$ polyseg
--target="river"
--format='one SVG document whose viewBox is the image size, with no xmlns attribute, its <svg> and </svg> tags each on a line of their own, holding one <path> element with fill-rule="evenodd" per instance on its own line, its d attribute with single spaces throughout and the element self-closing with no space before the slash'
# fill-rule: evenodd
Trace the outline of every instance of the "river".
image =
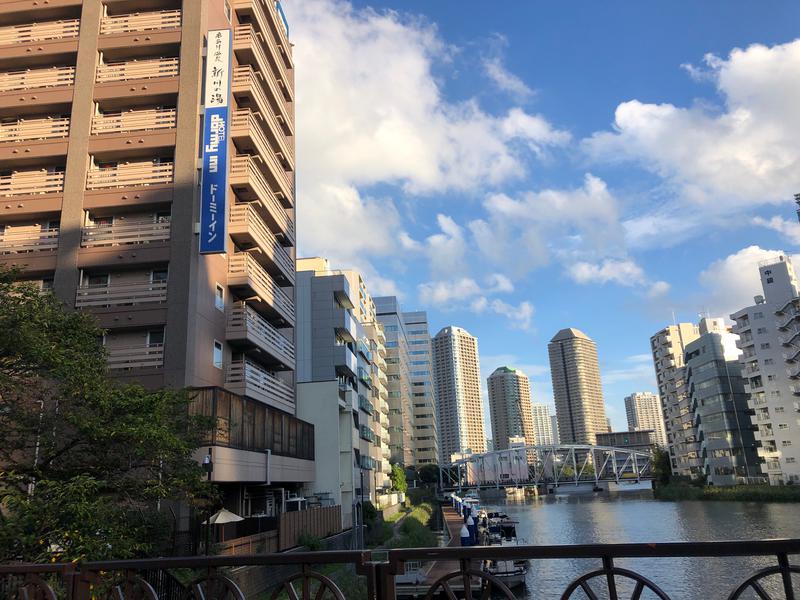
<svg viewBox="0 0 800 600">
<path fill-rule="evenodd" d="M 482 498 L 483 506 L 490 510 L 495 506 L 518 522 L 517 533 L 520 542 L 534 545 L 567 544 L 745 540 L 800 537 L 800 507 L 796 504 L 692 501 L 670 502 L 654 500 L 650 491 L 535 497 Z M 759 558 L 680 558 L 676 559 L 620 559 L 615 565 L 635 570 L 653 581 L 675 600 L 724 600 L 735 587 L 757 569 L 775 564 L 775 559 Z M 601 566 L 599 560 L 532 560 L 524 596 L 521 589 L 515 590 L 519 597 L 534 600 L 558 599 L 572 580 Z M 620 598 L 629 598 L 633 587 L 627 587 Z M 572 599 L 585 599 L 583 592 L 576 592 Z M 657 597 L 645 591 L 641 600 Z M 785 598 L 780 592 L 772 598 Z M 756 596 L 743 596 L 747 600 Z"/>
</svg>

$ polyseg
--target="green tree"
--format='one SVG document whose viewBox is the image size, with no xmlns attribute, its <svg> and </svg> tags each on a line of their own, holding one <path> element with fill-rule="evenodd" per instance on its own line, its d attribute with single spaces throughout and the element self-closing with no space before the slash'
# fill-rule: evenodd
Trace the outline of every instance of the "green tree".
<svg viewBox="0 0 800 600">
<path fill-rule="evenodd" d="M 396 491 L 405 493 L 408 488 L 405 472 L 402 466 L 398 464 L 393 464 L 391 467 L 390 477 L 392 484 L 392 489 Z"/>
<path fill-rule="evenodd" d="M 427 464 L 418 468 L 416 474 L 416 479 L 423 484 L 439 484 L 439 469 L 438 465 L 432 464 Z"/>
<path fill-rule="evenodd" d="M 209 423 L 188 416 L 189 393 L 173 390 L 147 391 L 138 385 L 117 386 L 108 379 L 102 332 L 87 314 L 66 310 L 52 294 L 43 294 L 34 286 L 16 281 L 14 273 L 0 269 L 0 505 L 0 562 L 18 559 L 32 561 L 126 558 L 163 552 L 171 532 L 170 521 L 158 507 L 174 500 L 205 507 L 213 495 L 192 455 Z"/>
<path fill-rule="evenodd" d="M 671 462 L 669 454 L 666 450 L 657 447 L 652 458 L 653 471 L 657 482 L 662 485 L 666 485 L 670 483 L 672 477 Z"/>
</svg>

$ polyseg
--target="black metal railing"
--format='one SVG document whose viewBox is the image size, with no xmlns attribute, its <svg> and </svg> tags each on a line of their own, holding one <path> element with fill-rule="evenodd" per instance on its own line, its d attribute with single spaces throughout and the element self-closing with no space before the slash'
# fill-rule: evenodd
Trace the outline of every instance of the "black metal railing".
<svg viewBox="0 0 800 600">
<path fill-rule="evenodd" d="M 649 598 L 676 600 L 687 597 L 673 596 L 650 578 L 618 563 L 628 559 L 639 559 L 761 557 L 774 563 L 749 573 L 728 569 L 729 580 L 716 596 L 704 596 L 703 600 L 742 600 L 753 598 L 764 600 L 794 600 L 800 596 L 800 566 L 791 565 L 790 556 L 800 554 L 800 539 L 785 540 L 685 543 L 621 544 L 401 549 L 381 552 L 359 551 L 311 552 L 237 556 L 191 557 L 43 565 L 21 564 L 0 565 L 0 598 L 12 598 L 84 600 L 111 598 L 118 600 L 246 600 L 251 597 L 299 600 L 346 600 L 348 593 L 373 600 L 395 600 L 401 597 L 449 598 L 536 598 L 634 600 Z M 534 580 L 516 597 L 500 576 L 483 567 L 490 561 L 547 561 L 585 558 L 598 564 L 570 582 L 564 589 L 540 589 Z M 251 591 L 239 581 L 243 567 L 266 567 L 262 572 L 270 576 L 267 593 Z M 411 583 L 403 576 L 408 565 L 434 564 L 422 578 Z M 343 590 L 331 571 L 345 566 L 357 583 Z"/>
</svg>

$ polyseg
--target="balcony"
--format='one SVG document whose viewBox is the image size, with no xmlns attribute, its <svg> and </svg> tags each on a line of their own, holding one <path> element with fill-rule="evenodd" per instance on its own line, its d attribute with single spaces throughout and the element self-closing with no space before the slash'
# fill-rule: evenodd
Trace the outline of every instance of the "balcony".
<svg viewBox="0 0 800 600">
<path fill-rule="evenodd" d="M 168 184 L 173 183 L 173 162 L 154 162 L 150 160 L 124 163 L 108 168 L 93 168 L 88 171 L 86 190 L 108 189 L 128 187 L 135 187 Z"/>
<path fill-rule="evenodd" d="M 276 198 L 263 175 L 259 164 L 261 160 L 258 156 L 235 156 L 231 162 L 230 173 L 230 181 L 235 193 L 240 200 L 249 201 L 258 200 L 265 210 L 264 215 L 270 228 L 276 236 L 285 238 L 287 245 L 293 245 L 295 238 L 294 224 L 284 208 Z"/>
<path fill-rule="evenodd" d="M 168 109 L 135 110 L 113 113 L 98 114 L 93 117 L 91 135 L 98 135 L 139 131 L 150 131 L 166 129 L 174 129 L 176 125 L 176 108 Z"/>
<path fill-rule="evenodd" d="M 10 92 L 15 91 L 70 86 L 74 85 L 75 67 L 56 67 L 4 72 L 0 73 L 0 92 Z"/>
<path fill-rule="evenodd" d="M 293 128 L 290 122 L 280 115 L 274 104 L 268 100 L 269 87 L 263 74 L 249 65 L 240 65 L 234 69 L 232 84 L 232 91 L 239 105 L 243 107 L 249 105 L 254 101 L 259 113 L 265 118 L 270 127 L 270 131 L 274 133 L 281 152 L 293 167 L 294 151 L 290 142 L 286 136 L 293 136 Z"/>
<path fill-rule="evenodd" d="M 95 308 L 119 306 L 136 306 L 144 304 L 161 303 L 167 302 L 167 281 L 144 281 L 140 282 L 121 283 L 102 285 L 81 286 L 77 289 L 75 308 Z"/>
<path fill-rule="evenodd" d="M 295 278 L 295 272 L 294 261 L 286 250 L 268 228 L 252 204 L 236 204 L 230 208 L 229 223 L 229 234 L 239 247 L 246 250 L 252 249 L 257 251 L 252 253 L 259 257 L 263 258 L 262 263 L 270 274 L 286 282 L 294 284 Z"/>
<path fill-rule="evenodd" d="M 13 231 L 0 231 L 0 255 L 30 253 L 49 252 L 57 250 L 59 237 L 59 228 L 47 228 L 35 231 L 27 230 L 23 230 L 18 233 Z"/>
<path fill-rule="evenodd" d="M 375 442 L 375 435 L 373 431 L 368 427 L 361 424 L 359 433 L 361 438 L 372 443 Z"/>
<path fill-rule="evenodd" d="M 243 154 L 251 154 L 256 151 L 264 161 L 273 186 L 274 192 L 281 200 L 286 208 L 291 208 L 294 203 L 294 182 L 291 170 L 287 171 L 282 163 L 278 160 L 276 152 L 270 144 L 264 132 L 270 125 L 262 118 L 260 113 L 245 108 L 234 112 L 231 124 L 231 136 L 237 144 L 237 149 Z M 282 137 L 279 133 L 277 137 Z"/>
<path fill-rule="evenodd" d="M 179 58 L 158 58 L 157 59 L 133 60 L 103 64 L 98 65 L 96 72 L 96 84 L 123 82 L 135 80 L 169 77 L 177 77 L 179 73 Z"/>
<path fill-rule="evenodd" d="M 166 10 L 162 11 L 145 12 L 102 17 L 100 35 L 105 35 L 125 33 L 134 33 L 177 28 L 181 27 L 181 10 Z"/>
<path fill-rule="evenodd" d="M 284 367 L 293 369 L 295 365 L 295 351 L 292 342 L 284 336 L 272 325 L 252 308 L 248 306 L 243 302 L 238 302 L 233 305 L 228 313 L 226 333 L 226 339 L 233 345 L 255 346 L 272 356 Z"/>
<path fill-rule="evenodd" d="M 74 39 L 79 36 L 80 22 L 77 18 L 69 20 L 37 23 L 0 27 L 0 46 L 27 44 L 51 40 Z"/>
<path fill-rule="evenodd" d="M 82 228 L 81 247 L 97 247 L 147 243 L 168 241 L 170 237 L 170 222 L 161 222 L 159 223 L 145 223 L 102 225 Z"/>
<path fill-rule="evenodd" d="M 358 368 L 357 363 L 357 359 L 350 348 L 346 345 L 336 345 L 333 350 L 333 364 L 339 374 L 346 374 L 355 377 Z"/>
<path fill-rule="evenodd" d="M 279 379 L 271 372 L 246 359 L 238 361 L 231 362 L 228 367 L 226 375 L 226 388 L 230 391 L 278 408 L 293 411 L 294 407 L 294 389 Z"/>
<path fill-rule="evenodd" d="M 276 77 L 264 50 L 265 43 L 262 35 L 258 33 L 250 24 L 244 24 L 235 29 L 233 39 L 233 47 L 240 64 L 245 63 L 256 66 L 263 75 L 272 100 L 272 105 L 286 122 L 291 122 L 291 110 L 287 103 L 292 101 L 292 94 L 288 87 L 280 77 Z"/>
<path fill-rule="evenodd" d="M 358 396 L 359 404 L 359 408 L 363 411 L 370 415 L 373 415 L 375 411 L 374 407 L 365 396 L 359 394 Z"/>
<path fill-rule="evenodd" d="M 47 118 L 27 119 L 21 118 L 15 121 L 0 123 L 0 143 L 27 141 L 34 141 L 66 138 L 69 134 L 70 118 Z"/>
<path fill-rule="evenodd" d="M 292 60 L 290 55 L 291 45 L 286 35 L 282 21 L 273 3 L 265 0 L 235 0 L 235 11 L 248 13 L 259 26 L 267 41 L 271 54 L 276 62 L 283 62 L 282 69 L 289 69 L 293 68 Z"/>
<path fill-rule="evenodd" d="M 159 368 L 163 367 L 164 357 L 164 351 L 163 344 L 149 344 L 151 345 L 113 348 L 107 348 L 107 362 L 109 370 L 126 370 L 146 368 Z"/>
<path fill-rule="evenodd" d="M 12 197 L 16 196 L 50 194 L 63 192 L 64 178 L 64 172 L 52 170 L 33 170 L 29 171 L 17 171 L 8 176 L 0 176 L 0 197 Z"/>
<path fill-rule="evenodd" d="M 292 298 L 284 292 L 266 271 L 251 254 L 243 252 L 230 255 L 228 269 L 228 285 L 254 299 L 251 301 L 262 303 L 265 309 L 288 324 L 293 326 L 295 319 L 294 307 Z"/>
<path fill-rule="evenodd" d="M 342 308 L 337 308 L 334 315 L 334 327 L 339 335 L 348 341 L 353 342 L 356 340 L 357 330 L 355 320 L 349 310 Z"/>
</svg>

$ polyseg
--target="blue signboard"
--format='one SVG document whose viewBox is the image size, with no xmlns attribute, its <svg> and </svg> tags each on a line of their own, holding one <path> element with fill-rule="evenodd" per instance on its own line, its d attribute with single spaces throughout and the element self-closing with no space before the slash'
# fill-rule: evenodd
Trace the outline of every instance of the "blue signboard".
<svg viewBox="0 0 800 600">
<path fill-rule="evenodd" d="M 276 0 L 275 5 L 276 9 L 278 13 L 281 18 L 285 33 L 288 39 L 289 35 L 289 28 L 288 21 L 282 8 L 281 2 L 278 0 Z"/>
<path fill-rule="evenodd" d="M 229 102 L 231 75 L 231 30 L 209 30 L 208 37 L 208 47 L 205 78 L 205 104 L 203 130 L 203 156 L 201 182 L 200 239 L 200 254 L 222 253 L 226 252 L 227 228 L 228 152 L 229 122 Z"/>
</svg>

